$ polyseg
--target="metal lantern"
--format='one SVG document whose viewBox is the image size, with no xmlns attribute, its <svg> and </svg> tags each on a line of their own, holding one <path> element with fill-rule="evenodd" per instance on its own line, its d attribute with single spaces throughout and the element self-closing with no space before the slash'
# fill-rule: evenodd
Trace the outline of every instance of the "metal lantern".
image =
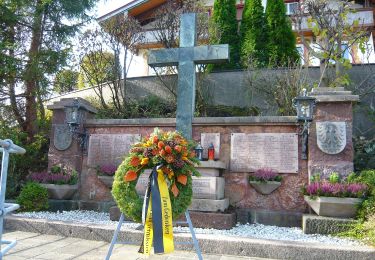
<svg viewBox="0 0 375 260">
<path fill-rule="evenodd" d="M 301 95 L 297 97 L 293 100 L 293 104 L 297 111 L 297 120 L 301 122 L 311 122 L 313 119 L 314 108 L 316 103 L 316 99 L 312 97 L 307 96 L 307 94 L 306 89 L 304 89 Z"/>
<path fill-rule="evenodd" d="M 313 119 L 314 108 L 316 103 L 316 99 L 312 97 L 307 96 L 307 92 L 306 89 L 303 89 L 302 95 L 301 95 L 297 97 L 293 100 L 293 104 L 297 111 L 297 120 L 301 123 L 300 128 L 301 126 L 301 130 L 299 134 L 302 138 L 301 143 L 302 144 L 301 151 L 301 157 L 304 161 L 308 159 L 308 139 L 310 123 Z"/>
<path fill-rule="evenodd" d="M 78 99 L 74 99 L 73 103 L 65 106 L 66 121 L 69 126 L 79 126 L 82 120 L 82 108 L 79 103 Z"/>
<path fill-rule="evenodd" d="M 75 98 L 73 102 L 73 103 L 70 104 L 65 106 L 65 110 L 66 122 L 69 126 L 69 130 L 74 138 L 78 141 L 82 150 L 85 150 L 87 146 L 88 135 L 86 129 L 83 128 L 82 124 L 84 120 L 84 110 L 86 110 L 86 108 L 80 104 L 78 98 Z"/>
<path fill-rule="evenodd" d="M 195 153 L 197 158 L 201 161 L 203 160 L 203 150 L 204 150 L 200 143 L 194 148 Z"/>
</svg>

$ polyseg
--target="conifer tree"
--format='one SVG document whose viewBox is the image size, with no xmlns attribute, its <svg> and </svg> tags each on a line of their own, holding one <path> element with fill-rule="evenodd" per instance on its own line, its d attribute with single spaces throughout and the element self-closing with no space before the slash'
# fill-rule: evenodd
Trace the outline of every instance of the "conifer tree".
<svg viewBox="0 0 375 260">
<path fill-rule="evenodd" d="M 266 17 L 268 28 L 269 37 L 268 46 L 269 58 L 272 66 L 286 66 L 290 62 L 296 62 L 299 58 L 298 52 L 296 48 L 296 38 L 292 30 L 290 21 L 286 15 L 286 9 L 283 0 L 268 0 L 266 10 Z"/>
<path fill-rule="evenodd" d="M 267 31 L 267 25 L 265 17 L 264 11 L 261 0 L 247 0 L 245 3 L 242 17 L 241 28 L 241 58 L 242 62 L 246 67 L 250 61 L 255 67 L 263 67 L 268 65 L 268 61 L 267 42 L 268 38 Z"/>
<path fill-rule="evenodd" d="M 230 52 L 230 62 L 214 66 L 215 69 L 231 69 L 240 67 L 239 62 L 239 45 L 238 24 L 236 16 L 236 0 L 215 0 L 214 4 L 213 17 L 213 21 L 215 25 L 220 31 L 218 39 L 212 39 L 210 43 L 217 44 L 229 44 Z"/>
</svg>

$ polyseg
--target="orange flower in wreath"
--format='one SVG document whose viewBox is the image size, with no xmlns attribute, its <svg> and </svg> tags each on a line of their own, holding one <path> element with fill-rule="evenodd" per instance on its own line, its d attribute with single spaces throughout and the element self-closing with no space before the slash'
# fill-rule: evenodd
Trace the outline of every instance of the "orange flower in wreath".
<svg viewBox="0 0 375 260">
<path fill-rule="evenodd" d="M 130 162 L 130 165 L 134 167 L 140 166 L 138 165 L 142 162 L 141 161 L 138 157 L 133 157 Z"/>
</svg>

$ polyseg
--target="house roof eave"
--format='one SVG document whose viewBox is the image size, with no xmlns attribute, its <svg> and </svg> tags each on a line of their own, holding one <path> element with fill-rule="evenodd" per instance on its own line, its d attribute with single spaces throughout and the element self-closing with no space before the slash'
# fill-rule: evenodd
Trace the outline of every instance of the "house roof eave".
<svg viewBox="0 0 375 260">
<path fill-rule="evenodd" d="M 144 3 L 150 1 L 148 0 L 134 0 L 134 1 L 127 3 L 127 4 L 116 9 L 96 19 L 100 23 L 109 19 L 121 13 L 123 13 L 131 9 Z"/>
</svg>

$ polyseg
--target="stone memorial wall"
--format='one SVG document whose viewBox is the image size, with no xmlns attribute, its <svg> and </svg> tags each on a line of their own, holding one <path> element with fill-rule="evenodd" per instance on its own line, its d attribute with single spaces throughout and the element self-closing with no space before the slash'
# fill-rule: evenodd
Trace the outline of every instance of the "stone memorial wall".
<svg viewBox="0 0 375 260">
<path fill-rule="evenodd" d="M 260 210 L 287 211 L 303 212 L 305 208 L 303 197 L 300 193 L 300 189 L 308 181 L 307 162 L 300 159 L 300 146 L 294 117 L 273 117 L 255 118 L 249 117 L 247 118 L 195 118 L 193 124 L 193 139 L 204 144 L 213 142 L 215 147 L 219 148 L 217 159 L 223 163 L 221 172 L 216 171 L 209 167 L 199 169 L 205 178 L 194 180 L 196 184 L 193 189 L 195 200 L 194 207 L 201 209 L 207 208 L 220 210 L 227 208 L 227 201 L 233 206 L 240 208 L 254 208 Z M 140 135 L 145 136 L 153 131 L 157 127 L 167 130 L 173 130 L 175 126 L 175 119 L 125 119 L 123 120 L 87 120 L 86 127 L 91 134 L 88 155 L 84 159 L 84 178 L 82 182 L 84 189 L 81 198 L 92 201 L 106 201 L 111 200 L 111 194 L 109 189 L 98 181 L 93 167 L 98 162 L 102 163 L 119 160 L 119 153 L 117 149 L 122 149 L 122 153 L 128 148 L 129 140 L 136 140 Z M 249 174 L 254 168 L 246 168 L 258 157 L 270 161 L 265 164 L 258 163 L 258 167 L 263 166 L 270 166 L 270 162 L 283 174 L 284 180 L 280 188 L 267 196 L 257 193 L 248 183 Z M 111 154 L 111 159 L 106 155 L 104 155 L 105 160 L 100 159 L 98 152 L 103 145 L 108 147 L 104 149 L 107 154 Z M 138 189 L 140 194 L 144 193 L 144 188 L 139 187 L 146 184 L 147 179 L 140 179 Z M 268 143 L 262 148 L 257 143 L 264 142 Z M 122 143 L 124 147 L 118 147 L 119 137 Z M 238 139 L 243 134 L 244 140 Z M 96 195 L 88 197 L 89 193 Z M 267 151 L 271 147 L 273 151 Z M 242 157 L 242 161 L 237 159 Z"/>
</svg>

